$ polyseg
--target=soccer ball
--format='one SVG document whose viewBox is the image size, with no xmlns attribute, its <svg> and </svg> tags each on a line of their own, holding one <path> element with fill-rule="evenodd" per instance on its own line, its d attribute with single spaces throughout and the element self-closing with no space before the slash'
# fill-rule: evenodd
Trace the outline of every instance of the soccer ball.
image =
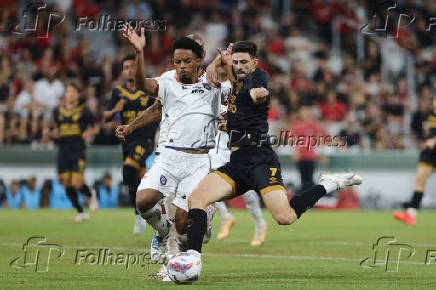
<svg viewBox="0 0 436 290">
<path fill-rule="evenodd" d="M 188 284 L 198 280 L 201 270 L 202 265 L 200 257 L 194 253 L 182 252 L 173 256 L 169 261 L 167 265 L 168 275 L 172 281 L 178 284 Z"/>
</svg>

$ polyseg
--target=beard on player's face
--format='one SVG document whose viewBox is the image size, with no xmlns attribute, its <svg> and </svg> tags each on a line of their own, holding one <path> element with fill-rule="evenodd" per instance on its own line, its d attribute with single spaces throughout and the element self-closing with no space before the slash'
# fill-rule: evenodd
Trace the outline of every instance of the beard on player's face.
<svg viewBox="0 0 436 290">
<path fill-rule="evenodd" d="M 248 53 L 234 53 L 232 56 L 233 66 L 233 70 L 235 74 L 237 80 L 241 81 L 245 79 L 250 73 L 254 71 L 257 63 L 256 59 L 252 58 Z"/>
</svg>

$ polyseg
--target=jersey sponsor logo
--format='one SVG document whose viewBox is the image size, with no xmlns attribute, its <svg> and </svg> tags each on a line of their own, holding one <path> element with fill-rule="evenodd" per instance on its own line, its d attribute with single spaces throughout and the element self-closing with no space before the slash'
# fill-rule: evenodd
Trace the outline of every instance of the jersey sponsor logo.
<svg viewBox="0 0 436 290">
<path fill-rule="evenodd" d="M 160 181 L 161 185 L 166 185 L 167 181 L 167 178 L 163 175 L 160 176 Z"/>
<path fill-rule="evenodd" d="M 183 195 L 181 198 L 185 200 L 186 200 L 187 196 L 186 198 L 186 195 Z"/>
<path fill-rule="evenodd" d="M 208 90 L 211 90 L 211 86 L 207 83 L 203 83 L 203 87 Z"/>
<path fill-rule="evenodd" d="M 202 89 L 198 89 L 196 88 L 191 91 L 192 94 L 196 93 L 203 94 L 204 92 L 204 90 Z"/>
</svg>

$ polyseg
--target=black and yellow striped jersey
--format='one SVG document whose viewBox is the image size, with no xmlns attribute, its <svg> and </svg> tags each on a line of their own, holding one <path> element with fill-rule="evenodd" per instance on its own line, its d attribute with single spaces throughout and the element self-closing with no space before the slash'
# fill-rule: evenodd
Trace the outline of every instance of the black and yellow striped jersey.
<svg viewBox="0 0 436 290">
<path fill-rule="evenodd" d="M 95 117 L 88 108 L 84 105 L 79 105 L 71 109 L 67 109 L 65 106 L 60 106 L 54 110 L 53 116 L 59 132 L 59 137 L 57 141 L 58 145 L 65 147 L 74 148 L 84 148 L 85 144 L 82 135 L 84 131 L 95 124 Z"/>
<path fill-rule="evenodd" d="M 436 96 L 434 97 L 433 98 L 433 109 L 430 114 L 428 118 L 429 133 L 429 137 L 431 138 L 436 137 Z"/>
<path fill-rule="evenodd" d="M 130 90 L 125 83 L 118 86 L 112 90 L 112 95 L 108 110 L 112 110 L 118 101 L 124 98 L 125 102 L 123 109 L 120 113 L 120 118 L 123 125 L 127 124 L 131 122 L 137 117 L 141 115 L 144 110 L 145 110 L 153 104 L 155 100 L 150 96 L 141 90 L 136 89 L 134 90 Z M 158 123 L 153 123 L 146 126 L 139 128 L 126 137 L 126 142 L 139 138 L 154 138 Z"/>
</svg>

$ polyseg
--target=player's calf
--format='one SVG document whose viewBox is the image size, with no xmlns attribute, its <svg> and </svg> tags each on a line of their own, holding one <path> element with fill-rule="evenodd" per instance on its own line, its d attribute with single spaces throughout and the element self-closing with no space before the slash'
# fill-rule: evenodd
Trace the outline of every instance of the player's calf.
<svg viewBox="0 0 436 290">
<path fill-rule="evenodd" d="M 175 220 L 175 226 L 177 233 L 182 234 L 186 234 L 187 225 L 188 219 L 188 213 L 184 210 L 180 208 L 177 207 L 176 209 Z"/>
</svg>

